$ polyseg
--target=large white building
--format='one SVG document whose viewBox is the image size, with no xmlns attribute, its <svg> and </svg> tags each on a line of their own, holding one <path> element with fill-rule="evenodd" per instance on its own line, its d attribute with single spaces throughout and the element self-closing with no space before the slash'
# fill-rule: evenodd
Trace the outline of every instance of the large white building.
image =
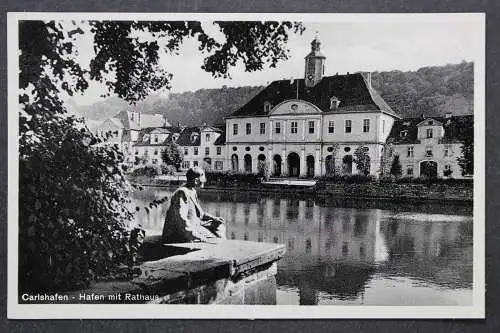
<svg viewBox="0 0 500 333">
<path fill-rule="evenodd" d="M 259 172 L 259 166 L 267 165 L 270 176 L 313 177 L 332 173 L 336 170 L 346 174 L 358 173 L 354 160 L 354 153 L 357 148 L 364 147 L 370 160 L 369 174 L 378 175 L 383 148 L 394 121 L 400 118 L 371 86 L 370 76 L 359 73 L 343 75 L 323 76 L 325 68 L 325 57 L 320 50 L 320 42 L 316 37 L 311 44 L 311 51 L 305 58 L 305 75 L 302 79 L 274 81 L 247 103 L 226 119 L 226 144 L 228 163 L 225 169 L 241 172 Z"/>
</svg>

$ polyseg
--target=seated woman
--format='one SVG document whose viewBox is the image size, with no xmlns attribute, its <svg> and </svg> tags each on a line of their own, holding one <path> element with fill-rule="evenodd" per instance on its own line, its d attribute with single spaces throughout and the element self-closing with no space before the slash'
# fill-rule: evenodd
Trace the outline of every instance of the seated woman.
<svg viewBox="0 0 500 333">
<path fill-rule="evenodd" d="M 163 243 L 168 243 L 203 242 L 207 241 L 211 238 L 221 238 L 226 239 L 226 230 L 224 218 L 213 216 L 203 211 L 198 199 L 196 189 L 203 186 L 206 181 L 204 170 L 198 167 L 193 167 L 188 170 L 186 174 L 187 181 L 174 192 L 170 201 L 170 205 L 166 215 L 162 236 Z"/>
</svg>

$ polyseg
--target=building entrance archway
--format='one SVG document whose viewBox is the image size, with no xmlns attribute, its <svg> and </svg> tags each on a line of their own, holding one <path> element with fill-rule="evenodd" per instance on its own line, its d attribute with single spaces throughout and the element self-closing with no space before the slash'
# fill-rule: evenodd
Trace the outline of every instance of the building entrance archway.
<svg viewBox="0 0 500 333">
<path fill-rule="evenodd" d="M 334 175 L 335 171 L 335 161 L 333 155 L 328 155 L 325 160 L 325 172 L 327 176 L 330 176 Z"/>
<path fill-rule="evenodd" d="M 233 171 L 237 172 L 239 169 L 239 165 L 238 156 L 235 154 L 233 154 L 231 158 L 231 162 L 232 170 Z"/>
<path fill-rule="evenodd" d="M 288 176 L 291 177 L 299 177 L 300 173 L 300 158 L 298 154 L 294 152 L 293 152 L 288 155 L 287 159 L 288 165 Z"/>
<path fill-rule="evenodd" d="M 244 168 L 245 172 L 252 172 L 252 158 L 250 154 L 246 154 L 244 157 Z"/>
<path fill-rule="evenodd" d="M 352 155 L 345 155 L 343 158 L 342 163 L 343 161 L 343 173 L 347 175 L 353 174 L 352 173 L 352 167 L 353 159 Z"/>
<path fill-rule="evenodd" d="M 280 155 L 274 155 L 273 160 L 273 176 L 281 176 L 282 170 L 281 172 L 282 159 Z"/>
<path fill-rule="evenodd" d="M 257 169 L 259 175 L 262 175 L 267 176 L 267 167 L 266 156 L 263 154 L 259 154 L 257 158 L 258 162 Z"/>
<path fill-rule="evenodd" d="M 312 178 L 316 175 L 314 173 L 315 165 L 315 161 L 313 156 L 312 155 L 308 155 L 306 159 L 306 174 L 308 178 Z"/>
<path fill-rule="evenodd" d="M 437 171 L 438 167 L 437 162 L 433 161 L 422 161 L 420 164 L 420 176 L 424 178 L 431 179 L 437 178 Z"/>
</svg>

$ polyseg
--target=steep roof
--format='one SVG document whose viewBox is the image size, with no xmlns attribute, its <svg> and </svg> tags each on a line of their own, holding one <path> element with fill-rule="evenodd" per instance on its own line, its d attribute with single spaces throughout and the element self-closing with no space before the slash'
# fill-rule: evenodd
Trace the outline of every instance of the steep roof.
<svg viewBox="0 0 500 333">
<path fill-rule="evenodd" d="M 226 141 L 226 136 L 225 132 L 222 132 L 220 136 L 215 140 L 214 145 L 225 145 Z"/>
<path fill-rule="evenodd" d="M 266 116 L 267 114 L 264 109 L 264 103 L 269 102 L 273 107 L 286 100 L 291 99 L 300 99 L 311 103 L 315 105 L 324 112 L 332 113 L 378 111 L 383 112 L 401 118 L 383 99 L 373 88 L 369 88 L 369 84 L 365 78 L 360 72 L 355 74 L 328 76 L 323 78 L 313 87 L 307 88 L 303 79 L 293 80 L 284 80 L 274 81 L 242 107 L 233 113 L 230 117 Z M 340 100 L 340 103 L 337 110 L 330 110 L 330 99 L 334 96 Z"/>
<path fill-rule="evenodd" d="M 134 111 L 122 110 L 113 117 L 121 122 L 124 129 L 131 129 L 138 130 L 149 127 L 157 127 L 170 126 L 169 121 L 164 120 L 163 116 L 159 114 L 149 114 L 139 113 L 138 117 L 135 117 L 133 121 L 130 118 L 130 114 Z"/>
<path fill-rule="evenodd" d="M 443 125 L 444 131 L 444 136 L 440 141 L 440 143 L 457 143 L 465 141 L 472 132 L 474 120 L 472 115 L 461 115 L 463 116 L 441 117 L 428 117 L 426 118 L 435 120 Z M 406 118 L 395 121 L 392 127 L 391 132 L 387 140 L 388 143 L 399 144 L 416 144 L 421 142 L 417 138 L 418 130 L 418 126 L 424 119 L 420 117 L 418 118 Z M 402 131 L 406 131 L 406 136 L 401 135 Z"/>
<path fill-rule="evenodd" d="M 199 146 L 201 141 L 200 136 L 201 138 L 200 128 L 198 127 L 186 127 L 182 132 L 177 141 L 178 146 Z M 197 134 L 194 141 L 193 138 L 192 134 Z"/>
<path fill-rule="evenodd" d="M 134 142 L 134 146 L 163 146 L 167 145 L 167 144 L 169 137 L 168 137 L 164 140 L 160 142 L 160 141 L 156 143 L 152 142 L 148 139 L 149 140 L 144 141 L 144 136 L 146 135 L 150 135 L 152 132 L 159 131 L 162 133 L 166 133 L 171 134 L 169 133 L 171 132 L 164 128 L 154 127 L 149 127 L 143 129 L 139 131 L 137 141 Z"/>
</svg>

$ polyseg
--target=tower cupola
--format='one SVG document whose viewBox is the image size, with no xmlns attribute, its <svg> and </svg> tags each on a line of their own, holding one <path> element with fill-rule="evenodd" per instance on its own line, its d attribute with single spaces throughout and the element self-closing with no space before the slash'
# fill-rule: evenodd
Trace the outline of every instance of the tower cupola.
<svg viewBox="0 0 500 333">
<path fill-rule="evenodd" d="M 305 83 L 306 87 L 311 87 L 315 86 L 319 82 L 320 82 L 324 73 L 325 68 L 325 61 L 326 57 L 321 53 L 320 49 L 321 43 L 317 35 L 311 43 L 311 50 L 309 54 L 305 58 Z"/>
</svg>

